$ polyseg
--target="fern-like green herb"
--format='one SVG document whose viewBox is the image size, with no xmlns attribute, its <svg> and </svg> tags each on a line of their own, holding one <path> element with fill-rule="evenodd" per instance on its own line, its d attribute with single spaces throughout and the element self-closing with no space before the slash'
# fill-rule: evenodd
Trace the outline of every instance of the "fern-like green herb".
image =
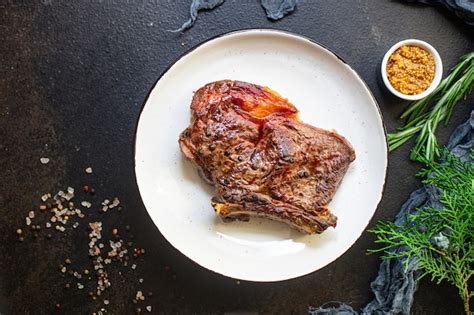
<svg viewBox="0 0 474 315">
<path fill-rule="evenodd" d="M 398 128 L 395 133 L 389 133 L 387 137 L 390 151 L 395 150 L 417 134 L 416 143 L 410 154 L 411 160 L 417 160 L 421 156 L 428 160 L 432 160 L 439 155 L 435 132 L 439 123 L 444 120 L 444 124 L 447 125 L 451 116 L 453 109 L 457 103 L 469 94 L 474 84 L 474 52 L 470 52 L 462 57 L 460 63 L 455 66 L 450 73 L 431 94 L 420 100 L 410 103 L 400 118 L 406 119 L 405 126 Z"/>
<path fill-rule="evenodd" d="M 468 282 L 474 273 L 474 164 L 464 162 L 444 148 L 440 153 L 442 162 L 436 162 L 425 157 L 420 158 L 422 162 L 426 164 L 426 168 L 420 171 L 418 175 L 424 178 L 423 183 L 433 185 L 440 189 L 440 201 L 444 208 L 438 209 L 427 207 L 417 209 L 416 213 L 408 216 L 405 223 L 401 227 L 392 222 L 381 222 L 369 231 L 377 236 L 376 243 L 383 244 L 382 248 L 372 250 L 368 252 L 383 252 L 382 259 L 401 258 L 407 268 L 410 261 L 414 259 L 422 274 L 420 278 L 429 275 L 434 282 L 446 281 L 458 288 L 466 313 L 471 315 L 469 302 L 474 293 Z M 474 159 L 474 150 L 471 149 L 471 155 Z"/>
</svg>

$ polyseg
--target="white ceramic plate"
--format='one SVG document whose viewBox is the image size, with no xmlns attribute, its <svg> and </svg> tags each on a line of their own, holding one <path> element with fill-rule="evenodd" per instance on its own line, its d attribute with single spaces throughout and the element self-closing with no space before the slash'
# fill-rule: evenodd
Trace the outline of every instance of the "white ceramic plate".
<svg viewBox="0 0 474 315">
<path fill-rule="evenodd" d="M 334 54 L 323 47 L 305 38 L 289 33 L 272 30 L 246 30 L 232 33 L 207 41 L 180 58 L 158 81 L 150 93 L 139 119 L 136 136 L 135 167 L 138 186 L 144 203 L 155 224 L 166 239 L 178 250 L 201 266 L 230 277 L 253 281 L 276 281 L 294 278 L 320 269 L 339 257 L 354 244 L 371 219 L 381 198 L 387 168 L 387 149 L 384 127 L 379 109 L 370 91 L 355 71 Z M 264 219 L 252 218 L 250 222 L 223 223 L 215 214 L 210 202 L 214 189 L 201 179 L 191 164 L 181 154 L 178 144 L 178 135 L 190 122 L 190 102 L 194 91 L 208 82 L 223 79 L 241 80 L 270 87 L 291 101 L 299 109 L 302 120 L 315 126 L 335 130 L 347 138 L 354 146 L 357 158 L 351 165 L 330 206 L 338 220 L 336 229 L 330 228 L 320 235 L 304 235 L 280 223 Z"/>
</svg>

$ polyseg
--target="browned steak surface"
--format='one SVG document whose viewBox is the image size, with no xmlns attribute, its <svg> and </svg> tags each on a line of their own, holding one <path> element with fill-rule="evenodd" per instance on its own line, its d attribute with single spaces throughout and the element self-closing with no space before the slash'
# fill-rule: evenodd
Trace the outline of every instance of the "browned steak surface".
<svg viewBox="0 0 474 315">
<path fill-rule="evenodd" d="M 268 88 L 244 82 L 223 80 L 207 84 L 196 92 L 191 103 L 192 118 L 190 126 L 181 133 L 179 141 L 182 152 L 199 170 L 204 179 L 216 186 L 216 195 L 212 201 L 213 208 L 225 220 L 246 219 L 250 216 L 262 216 L 285 222 L 307 233 L 322 233 L 327 227 L 336 225 L 336 218 L 329 210 L 327 206 L 334 195 L 349 165 L 355 158 L 355 153 L 349 142 L 343 137 L 334 132 L 318 128 L 301 122 L 297 117 L 297 109 L 289 102 Z"/>
</svg>

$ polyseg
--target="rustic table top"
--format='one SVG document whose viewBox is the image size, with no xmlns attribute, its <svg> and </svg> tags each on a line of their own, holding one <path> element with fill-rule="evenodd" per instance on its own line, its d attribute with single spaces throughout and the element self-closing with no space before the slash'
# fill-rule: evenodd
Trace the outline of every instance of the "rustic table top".
<svg viewBox="0 0 474 315">
<path fill-rule="evenodd" d="M 257 1 L 228 1 L 215 10 L 201 14 L 195 26 L 182 35 L 166 31 L 178 27 L 188 16 L 190 0 L 121 1 L 117 0 L 73 1 L 42 0 L 31 3 L 24 1 L 1 1 L 0 7 L 0 163 L 2 170 L 0 192 L 0 314 L 51 314 L 58 303 L 62 306 L 56 311 L 68 314 L 90 313 L 103 307 L 103 298 L 92 300 L 85 290 L 78 290 L 75 282 L 59 271 L 59 266 L 67 256 L 83 265 L 90 264 L 87 255 L 87 230 L 84 225 L 49 239 L 42 234 L 35 239 L 25 232 L 23 243 L 15 232 L 19 227 L 25 230 L 25 215 L 39 204 L 39 195 L 72 186 L 79 190 L 84 183 L 96 188 L 98 199 L 118 195 L 124 208 L 122 212 L 96 216 L 105 223 L 122 231 L 127 224 L 131 227 L 126 237 L 145 249 L 147 254 L 137 259 L 137 270 L 118 266 L 109 269 L 112 286 L 107 292 L 108 312 L 114 314 L 132 313 L 135 307 L 132 301 L 139 285 L 128 279 L 143 278 L 142 290 L 154 292 L 141 305 L 152 305 L 154 313 L 293 313 L 304 314 L 309 306 L 335 300 L 349 302 L 357 309 L 373 298 L 369 285 L 376 275 L 379 262 L 377 255 L 366 255 L 366 249 L 374 246 L 374 237 L 365 232 L 353 247 L 337 260 L 321 270 L 297 279 L 274 283 L 239 282 L 203 269 L 170 246 L 151 221 L 141 201 L 134 177 L 133 147 L 135 127 L 146 95 L 162 72 L 180 56 L 192 47 L 219 34 L 244 28 L 276 28 L 307 36 L 329 47 L 350 64 L 366 81 L 379 103 L 389 132 L 401 124 L 398 117 L 406 103 L 389 95 L 383 87 L 379 74 L 379 66 L 383 55 L 392 44 L 407 37 L 426 40 L 437 48 L 447 70 L 454 65 L 460 56 L 474 48 L 473 32 L 452 15 L 431 7 L 404 4 L 397 1 L 300 1 L 297 11 L 276 23 L 267 20 Z M 385 192 L 371 225 L 380 219 L 391 219 L 408 196 L 420 183 L 414 176 L 419 166 L 408 161 L 408 146 L 391 154 Z M 425 279 L 420 284 L 413 307 L 413 314 L 453 314 L 462 312 L 462 306 L 455 289 L 444 284 L 438 286 Z M 440 143 L 445 143 L 453 127 L 467 119 L 473 101 L 472 97 L 456 108 L 450 126 L 439 130 Z M 94 173 L 88 176 L 83 169 L 92 165 Z M 39 157 L 49 157 L 50 163 L 42 165 Z"/>
</svg>

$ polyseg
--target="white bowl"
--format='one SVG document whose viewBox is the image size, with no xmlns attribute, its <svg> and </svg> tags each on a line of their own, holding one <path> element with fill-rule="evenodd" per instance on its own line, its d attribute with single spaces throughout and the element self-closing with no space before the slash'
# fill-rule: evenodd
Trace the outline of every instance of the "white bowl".
<svg viewBox="0 0 474 315">
<path fill-rule="evenodd" d="M 394 45 L 388 50 L 383 59 L 381 66 L 381 72 L 384 84 L 391 93 L 398 97 L 402 99 L 413 101 L 421 99 L 427 96 L 433 92 L 438 86 L 441 80 L 443 72 L 443 68 L 442 61 L 439 54 L 434 47 L 426 42 L 420 40 L 414 39 L 409 39 L 398 42 Z M 387 63 L 390 56 L 399 48 L 405 45 L 413 45 L 418 46 L 428 51 L 434 57 L 435 63 L 435 74 L 432 82 L 430 86 L 426 90 L 419 94 L 411 95 L 404 94 L 396 90 L 391 84 L 387 76 L 386 71 Z"/>
</svg>

